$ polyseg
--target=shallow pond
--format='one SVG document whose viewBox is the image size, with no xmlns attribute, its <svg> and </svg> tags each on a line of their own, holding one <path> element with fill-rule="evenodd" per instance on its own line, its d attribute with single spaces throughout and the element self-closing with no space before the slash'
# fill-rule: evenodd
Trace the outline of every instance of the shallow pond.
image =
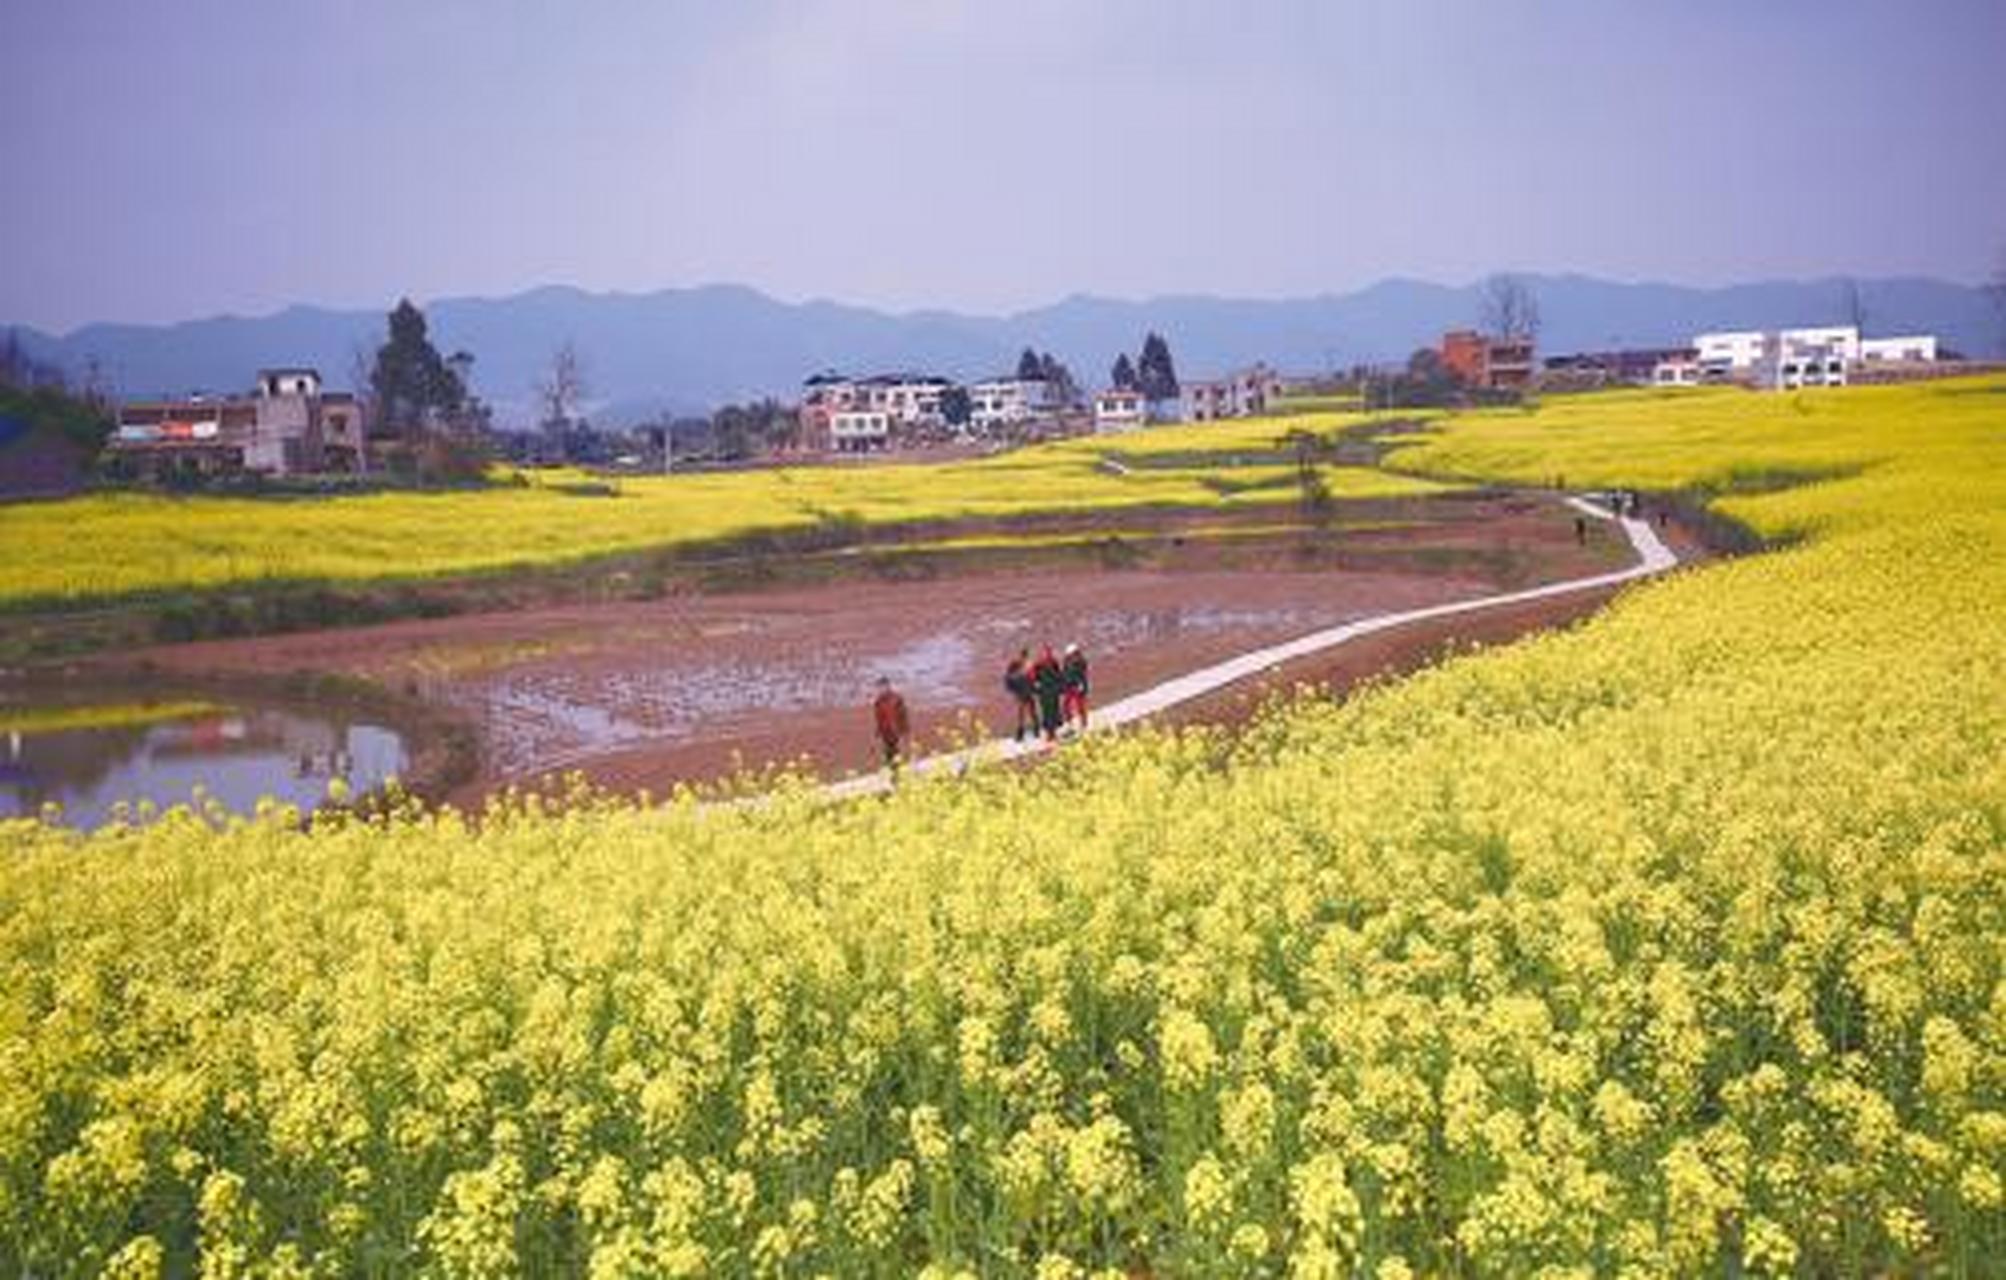
<svg viewBox="0 0 2006 1280">
<path fill-rule="evenodd" d="M 339 777 L 358 795 L 403 772 L 409 759 L 403 739 L 392 729 L 340 715 L 261 706 L 223 706 L 194 702 L 177 704 L 37 707 L 0 706 L 0 817 L 35 816 L 48 804 L 59 805 L 64 824 L 88 828 L 103 824 L 121 803 L 150 802 L 161 809 L 189 802 L 199 789 L 235 812 L 249 815 L 266 796 L 308 809 L 325 801 L 331 780 Z"/>
</svg>

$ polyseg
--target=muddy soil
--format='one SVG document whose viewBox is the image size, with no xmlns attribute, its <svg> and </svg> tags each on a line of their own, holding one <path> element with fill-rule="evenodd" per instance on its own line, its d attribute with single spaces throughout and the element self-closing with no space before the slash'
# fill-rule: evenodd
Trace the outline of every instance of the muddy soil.
<svg viewBox="0 0 2006 1280">
<path fill-rule="evenodd" d="M 1234 544 L 1228 564 L 1215 544 L 1166 545 L 1142 568 L 1104 568 L 1076 555 L 911 581 L 869 580 L 412 621 L 349 630 L 170 646 L 126 656 L 168 677 L 309 671 L 361 678 L 456 715 L 477 732 L 480 768 L 447 797 L 468 806 L 509 785 L 534 785 L 574 769 L 605 788 L 656 793 L 779 761 L 803 761 L 828 777 L 875 766 L 867 703 L 875 677 L 889 676 L 908 699 L 922 750 L 971 733 L 1008 732 L 1012 711 L 999 683 L 1005 661 L 1020 648 L 1079 643 L 1092 658 L 1095 700 L 1106 702 L 1231 655 L 1353 619 L 1606 570 L 1629 559 L 1619 535 L 1602 525 L 1587 546 L 1577 545 L 1572 512 L 1545 498 L 1462 502 L 1425 521 L 1308 544 L 1300 536 Z M 1279 677 L 1348 680 L 1423 659 L 1450 636 L 1500 638 L 1583 614 L 1596 602 L 1571 598 L 1501 616 L 1481 614 L 1415 631 L 1390 633 Z M 1228 690 L 1178 718 L 1234 719 L 1261 690 Z"/>
</svg>

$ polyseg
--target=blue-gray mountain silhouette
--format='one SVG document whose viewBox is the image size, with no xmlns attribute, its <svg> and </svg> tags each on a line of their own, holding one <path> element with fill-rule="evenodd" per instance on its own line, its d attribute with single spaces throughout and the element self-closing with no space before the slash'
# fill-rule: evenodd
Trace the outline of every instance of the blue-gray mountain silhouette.
<svg viewBox="0 0 2006 1280">
<path fill-rule="evenodd" d="M 608 424 L 638 420 L 665 409 L 684 413 L 761 395 L 791 396 L 811 371 L 919 370 L 967 378 L 1006 372 L 1026 345 L 1058 354 L 1086 386 L 1100 385 L 1119 351 L 1134 351 L 1149 329 L 1168 337 L 1181 375 L 1197 378 L 1263 359 L 1288 373 L 1311 373 L 1367 361 L 1398 360 L 1448 329 L 1477 321 L 1480 288 L 1394 279 L 1351 293 L 1278 300 L 1170 296 L 1134 301 L 1080 295 L 1004 317 L 929 311 L 894 313 L 825 301 L 789 304 L 742 286 L 718 285 L 629 295 L 551 286 L 499 299 L 451 298 L 425 304 L 434 340 L 444 352 L 463 348 L 476 354 L 475 385 L 511 421 L 525 421 L 533 383 L 560 342 L 570 339 L 585 358 L 595 419 Z M 299 305 L 269 316 L 214 318 L 167 325 L 90 324 L 60 337 L 19 329 L 27 351 L 77 373 L 93 358 L 112 387 L 127 396 L 241 388 L 261 365 L 317 365 L 335 386 L 350 384 L 355 354 L 381 342 L 387 299 L 383 310 L 347 312 Z M 1542 352 L 1681 342 L 1701 329 L 1840 323 L 1847 319 L 1847 290 L 1841 280 L 1753 283 L 1712 289 L 1564 276 L 1527 276 L 1540 303 Z M 1901 278 L 1858 281 L 1870 333 L 1934 332 L 1952 347 L 1974 354 L 1993 350 L 1997 320 L 1980 288 L 1936 280 Z"/>
</svg>

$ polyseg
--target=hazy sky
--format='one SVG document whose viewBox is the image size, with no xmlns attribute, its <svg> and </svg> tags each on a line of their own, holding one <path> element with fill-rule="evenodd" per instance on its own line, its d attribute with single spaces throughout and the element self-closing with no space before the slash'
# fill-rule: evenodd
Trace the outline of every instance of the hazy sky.
<svg viewBox="0 0 2006 1280">
<path fill-rule="evenodd" d="M 550 282 L 628 291 L 735 280 L 790 299 L 822 297 L 901 308 L 1016 309 L 1073 293 L 1283 296 L 1346 290 L 1392 274 L 1459 282 L 1502 267 L 1696 283 L 1846 273 L 1983 277 L 2006 241 L 2006 0 L 1695 0 L 1633 4 L 1610 0 L 1275 0 L 1081 0 L 671 3 L 666 0 L 0 0 L 0 173 L 0 319 L 62 330 L 91 319 L 163 320 L 308 303 L 378 306 L 398 295 L 502 294 Z"/>
</svg>

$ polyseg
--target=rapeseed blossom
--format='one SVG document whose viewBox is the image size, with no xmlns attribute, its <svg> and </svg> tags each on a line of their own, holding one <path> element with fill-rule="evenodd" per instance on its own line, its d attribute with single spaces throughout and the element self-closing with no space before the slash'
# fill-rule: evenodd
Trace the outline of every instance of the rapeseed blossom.
<svg viewBox="0 0 2006 1280">
<path fill-rule="evenodd" d="M 1716 488 L 1718 508 L 1789 544 L 1635 589 L 1583 627 L 1453 661 L 1340 702 L 1305 698 L 1232 737 L 1203 729 L 1090 742 L 1035 771 L 913 783 L 889 798 L 834 805 L 799 787 L 743 811 L 581 799 L 464 817 L 407 810 L 374 820 L 177 813 L 84 835 L 29 821 L 0 825 L 0 1272 L 42 1275 L 1575 1275 L 1996 1273 L 2006 1244 L 2006 389 L 1984 382 L 1787 396 L 1596 396 L 1455 419 L 1393 461 L 1447 475 Z"/>
</svg>

